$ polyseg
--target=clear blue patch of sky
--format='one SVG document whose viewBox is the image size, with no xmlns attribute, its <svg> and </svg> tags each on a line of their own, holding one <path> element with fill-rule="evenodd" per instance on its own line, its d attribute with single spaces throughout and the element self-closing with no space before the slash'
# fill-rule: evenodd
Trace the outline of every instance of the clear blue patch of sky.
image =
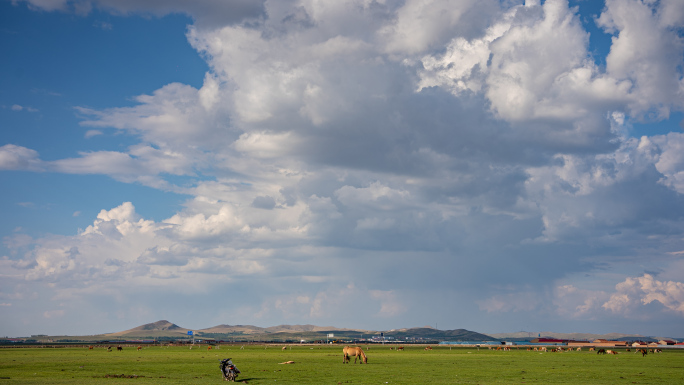
<svg viewBox="0 0 684 385">
<path fill-rule="evenodd" d="M 589 34 L 589 45 L 588 50 L 597 65 L 605 69 L 605 60 L 610 50 L 612 35 L 607 33 L 597 25 L 595 20 L 599 17 L 605 6 L 605 2 L 601 0 L 570 0 L 569 5 L 572 7 L 578 7 L 580 19 L 585 29 Z"/>
<path fill-rule="evenodd" d="M 162 18 L 131 16 L 115 16 L 95 10 L 85 17 L 68 13 L 30 10 L 23 2 L 13 6 L 9 1 L 0 1 L 0 75 L 0 145 L 13 144 L 36 150 L 43 161 L 77 157 L 81 151 L 124 151 L 139 140 L 129 135 L 111 135 L 113 129 L 105 130 L 109 135 L 84 138 L 90 127 L 82 127 L 75 107 L 87 107 L 97 109 L 135 105 L 134 97 L 141 94 L 149 94 L 169 83 L 176 82 L 201 87 L 208 66 L 187 41 L 185 34 L 192 20 L 184 15 L 169 15 Z M 71 235 L 91 224 L 100 210 L 112 208 L 130 200 L 142 217 L 158 221 L 169 217 L 179 210 L 187 197 L 157 190 L 136 184 L 121 183 L 103 175 L 74 175 L 12 171 L 1 171 L 0 176 L 0 238 L 12 235 L 17 228 L 36 238 L 46 233 Z M 0 256 L 7 252 L 3 244 L 0 248 Z"/>
<path fill-rule="evenodd" d="M 149 94 L 167 84 L 177 82 L 200 88 L 208 66 L 187 41 L 185 34 L 192 20 L 184 15 L 169 15 L 162 18 L 148 18 L 137 16 L 115 16 L 95 10 L 85 17 L 68 13 L 29 10 L 25 4 L 14 5 L 4 0 L 0 4 L 0 51 L 3 58 L 0 62 L 0 145 L 11 143 L 35 149 L 47 160 L 76 156 L 79 150 L 121 150 L 137 140 L 123 135 L 111 139 L 111 143 L 101 143 L 97 149 L 83 136 L 89 128 L 80 126 L 75 107 L 80 106 L 98 109 L 134 105 L 134 97 L 141 94 Z M 11 110 L 12 105 L 34 108 L 35 112 Z"/>
<path fill-rule="evenodd" d="M 632 122 L 631 126 L 628 131 L 629 135 L 638 138 L 645 136 L 665 135 L 671 132 L 680 132 L 684 131 L 684 112 L 678 111 L 670 114 L 669 119 L 655 122 L 642 123 Z"/>
</svg>

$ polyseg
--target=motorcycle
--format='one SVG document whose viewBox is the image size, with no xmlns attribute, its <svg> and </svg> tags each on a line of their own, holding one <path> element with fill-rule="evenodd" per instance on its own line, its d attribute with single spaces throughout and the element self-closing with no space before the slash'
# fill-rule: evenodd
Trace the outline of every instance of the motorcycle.
<svg viewBox="0 0 684 385">
<path fill-rule="evenodd" d="M 232 363 L 231 358 L 228 358 L 220 361 L 220 366 L 221 370 L 224 380 L 229 381 L 235 381 L 235 380 L 240 372 L 234 364 Z"/>
</svg>

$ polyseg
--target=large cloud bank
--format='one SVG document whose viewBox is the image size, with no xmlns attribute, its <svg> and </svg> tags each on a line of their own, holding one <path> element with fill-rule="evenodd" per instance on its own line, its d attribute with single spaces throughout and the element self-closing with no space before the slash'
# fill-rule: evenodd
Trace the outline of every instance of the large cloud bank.
<svg viewBox="0 0 684 385">
<path fill-rule="evenodd" d="M 84 129 L 97 129 L 105 135 L 124 132 L 140 141 L 122 152 L 84 152 L 70 159 L 43 161 L 35 150 L 9 144 L 0 147 L 0 169 L 108 175 L 117 180 L 190 195 L 182 211 L 159 223 L 139 217 L 132 201 L 103 209 L 89 227 L 72 236 L 37 239 L 5 239 L 17 252 L 1 260 L 3 304 L 17 309 L 41 306 L 40 316 L 55 321 L 74 313 L 94 322 L 115 315 L 134 324 L 165 313 L 175 322 L 199 323 L 190 313 L 203 309 L 202 328 L 221 323 L 308 323 L 381 329 L 429 324 L 493 332 L 570 320 L 593 331 L 604 331 L 596 320 L 625 318 L 647 328 L 651 317 L 665 317 L 661 329 L 671 333 L 683 319 L 684 236 L 684 134 L 630 137 L 631 124 L 669 119 L 671 112 L 684 110 L 683 47 L 684 7 L 680 1 L 609 0 L 595 23 L 613 38 L 604 66 L 597 63 L 589 49 L 589 35 L 576 10 L 563 0 L 514 5 L 493 0 L 320 1 L 202 2 L 48 2 L 28 1 L 33 7 L 63 9 L 100 7 L 118 12 L 187 12 L 198 20 L 186 37 L 211 65 L 201 88 L 175 83 L 138 97 L 136 106 L 98 110 L 80 108 Z M 182 310 L 170 311 L 170 297 L 186 300 Z M 34 323 L 4 315 L 3 322 Z M 221 24 L 213 14 L 232 14 Z"/>
</svg>

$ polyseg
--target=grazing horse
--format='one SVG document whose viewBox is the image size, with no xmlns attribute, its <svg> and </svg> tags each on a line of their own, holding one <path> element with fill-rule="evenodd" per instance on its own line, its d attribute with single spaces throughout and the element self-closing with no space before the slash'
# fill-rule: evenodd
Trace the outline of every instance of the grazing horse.
<svg viewBox="0 0 684 385">
<path fill-rule="evenodd" d="M 287 346 L 283 346 L 281 350 L 284 351 L 287 349 Z"/>
<path fill-rule="evenodd" d="M 363 362 L 367 364 L 367 358 L 363 351 L 361 347 L 351 347 L 347 346 L 343 348 L 343 363 L 347 363 L 350 362 L 350 356 L 355 356 L 355 364 L 359 357 L 359 363 Z"/>
<path fill-rule="evenodd" d="M 122 351 L 123 350 L 122 346 L 117 346 L 117 351 Z"/>
<path fill-rule="evenodd" d="M 427 346 L 425 349 L 426 350 L 432 350 L 432 347 L 431 346 Z"/>
<path fill-rule="evenodd" d="M 597 352 L 597 354 L 606 354 L 606 350 L 604 349 L 599 349 Z"/>
<path fill-rule="evenodd" d="M 648 354 L 648 353 L 647 349 L 640 349 L 638 350 L 634 353 L 639 352 L 643 353 L 642 354 L 642 357 Z"/>
<path fill-rule="evenodd" d="M 212 346 L 207 346 L 207 350 L 212 350 Z"/>
<path fill-rule="evenodd" d="M 397 351 L 401 350 L 402 352 L 404 349 L 404 347 L 403 346 L 399 346 L 398 348 L 397 346 Z"/>
<path fill-rule="evenodd" d="M 137 349 L 137 351 L 140 351 L 142 348 L 142 346 L 138 346 Z"/>
</svg>

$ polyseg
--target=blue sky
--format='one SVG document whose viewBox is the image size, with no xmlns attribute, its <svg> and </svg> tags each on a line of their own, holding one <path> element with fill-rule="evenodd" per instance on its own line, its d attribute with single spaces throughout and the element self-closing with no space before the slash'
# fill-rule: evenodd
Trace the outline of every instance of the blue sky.
<svg viewBox="0 0 684 385">
<path fill-rule="evenodd" d="M 2 61 L 2 104 L 3 140 L 7 143 L 30 147 L 39 152 L 44 160 L 65 158 L 82 151 L 118 150 L 137 142 L 134 137 L 123 135 L 104 137 L 86 137 L 75 107 L 84 106 L 95 108 L 131 105 L 133 97 L 172 82 L 182 82 L 196 87 L 201 86 L 204 72 L 209 68 L 185 38 L 186 27 L 193 20 L 184 14 L 171 14 L 162 18 L 143 15 L 118 16 L 96 10 L 86 17 L 62 12 L 47 12 L 3 1 L 0 5 L 3 29 L 2 50 L 10 60 Z M 138 200 L 141 214 L 154 219 L 164 219 L 178 209 L 183 197 L 134 184 L 120 184 L 105 176 L 77 177 L 56 173 L 4 172 L 3 183 L 13 188 L 5 189 L 1 211 L 16 220 L 1 222 L 3 235 L 11 234 L 18 226 L 31 235 L 54 234 L 67 235 L 90 224 L 102 207 L 119 205 L 121 200 Z M 44 194 L 45 186 L 50 186 L 51 194 Z M 22 106 L 22 111 L 13 110 L 11 106 Z"/>
<path fill-rule="evenodd" d="M 195 329 L 222 324 L 310 324 L 381 330 L 437 324 L 442 329 L 464 328 L 485 333 L 524 331 L 620 333 L 681 337 L 684 314 L 684 178 L 684 80 L 684 5 L 676 0 L 418 1 L 394 2 L 375 0 L 261 2 L 253 0 L 177 2 L 93 0 L 0 0 L 0 6 L 0 176 L 0 276 L 0 335 L 87 334 L 121 330 L 162 319 Z M 234 300 L 231 310 L 218 305 L 228 292 Z"/>
</svg>

